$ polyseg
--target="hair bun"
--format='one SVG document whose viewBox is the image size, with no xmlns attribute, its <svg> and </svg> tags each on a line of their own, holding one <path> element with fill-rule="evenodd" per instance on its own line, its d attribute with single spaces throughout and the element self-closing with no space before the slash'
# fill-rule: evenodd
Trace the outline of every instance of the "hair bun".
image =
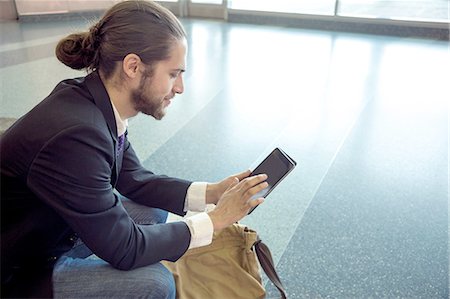
<svg viewBox="0 0 450 299">
<path fill-rule="evenodd" d="M 64 64 L 74 69 L 80 70 L 85 68 L 90 69 L 94 69 L 98 66 L 97 57 L 97 50 L 100 45 L 100 37 L 98 34 L 98 26 L 93 26 L 90 31 L 72 34 L 60 40 L 55 50 L 55 53 L 58 59 Z"/>
</svg>

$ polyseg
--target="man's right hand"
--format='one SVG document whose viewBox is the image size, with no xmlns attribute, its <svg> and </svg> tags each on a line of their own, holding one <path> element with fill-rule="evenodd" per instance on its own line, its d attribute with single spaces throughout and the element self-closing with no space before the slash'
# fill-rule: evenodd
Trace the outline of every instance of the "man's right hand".
<svg viewBox="0 0 450 299">
<path fill-rule="evenodd" d="M 245 178 L 241 181 L 237 178 L 235 178 L 235 182 L 231 184 L 217 203 L 216 208 L 212 211 L 208 213 L 214 226 L 215 231 L 223 229 L 232 224 L 240 220 L 247 215 L 250 209 L 261 204 L 264 200 L 264 198 L 259 198 L 252 200 L 249 199 L 262 190 L 268 187 L 268 183 L 265 181 L 268 175 L 262 174 L 254 176 Z"/>
</svg>

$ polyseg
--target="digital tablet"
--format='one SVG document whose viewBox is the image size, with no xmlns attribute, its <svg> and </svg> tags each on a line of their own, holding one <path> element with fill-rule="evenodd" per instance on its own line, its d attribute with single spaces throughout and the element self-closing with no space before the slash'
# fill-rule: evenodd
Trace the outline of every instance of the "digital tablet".
<svg viewBox="0 0 450 299">
<path fill-rule="evenodd" d="M 251 199 L 256 199 L 260 197 L 267 197 L 270 192 L 291 172 L 296 165 L 296 162 L 283 151 L 279 148 L 275 148 L 252 172 L 250 175 L 251 176 L 265 173 L 268 177 L 267 179 L 268 187 L 253 196 Z M 255 208 L 252 208 L 249 213 L 250 214 Z"/>
</svg>

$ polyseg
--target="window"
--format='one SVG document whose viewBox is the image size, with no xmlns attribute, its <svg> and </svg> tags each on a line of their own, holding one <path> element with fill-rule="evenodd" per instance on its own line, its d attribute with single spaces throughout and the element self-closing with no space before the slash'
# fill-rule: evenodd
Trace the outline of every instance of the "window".
<svg viewBox="0 0 450 299">
<path fill-rule="evenodd" d="M 449 22 L 449 1 L 445 0 L 229 0 L 229 7 L 233 9 L 242 10 L 267 11 L 277 12 L 307 14 L 326 15 L 335 15 L 335 7 L 337 7 L 336 11 L 336 15 L 341 16 L 387 19 L 397 20 L 420 21 Z"/>
<path fill-rule="evenodd" d="M 436 21 L 441 22 L 449 22 L 448 12 L 449 14 L 449 2 L 445 0 L 415 0 L 411 1 L 401 0 L 340 0 L 338 3 L 338 15 L 371 18 L 378 18 L 398 20 Z"/>
<path fill-rule="evenodd" d="M 192 3 L 210 4 L 220 4 L 218 5 L 222 4 L 222 0 L 191 0 Z"/>
<path fill-rule="evenodd" d="M 335 0 L 279 0 L 275 1 L 269 0 L 230 0 L 230 8 L 234 9 L 245 10 L 269 11 L 278 12 L 291 13 L 314 14 L 321 14 L 330 15 L 334 14 Z"/>
</svg>

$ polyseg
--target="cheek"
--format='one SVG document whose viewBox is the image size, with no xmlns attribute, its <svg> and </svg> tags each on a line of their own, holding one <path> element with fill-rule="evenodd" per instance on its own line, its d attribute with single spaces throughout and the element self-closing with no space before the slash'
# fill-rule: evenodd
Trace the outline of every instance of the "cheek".
<svg viewBox="0 0 450 299">
<path fill-rule="evenodd" d="M 155 88 L 154 91 L 158 94 L 156 95 L 162 96 L 164 97 L 172 92 L 173 84 L 174 83 L 170 80 L 160 80 L 159 82 L 155 84 Z"/>
<path fill-rule="evenodd" d="M 167 81 L 166 85 L 166 89 L 168 92 L 172 92 L 173 88 L 174 88 L 175 82 L 176 79 L 171 79 Z"/>
<path fill-rule="evenodd" d="M 165 97 L 168 96 L 173 97 L 174 93 L 174 84 L 172 82 L 169 84 L 167 84 L 164 93 L 165 91 Z"/>
</svg>

